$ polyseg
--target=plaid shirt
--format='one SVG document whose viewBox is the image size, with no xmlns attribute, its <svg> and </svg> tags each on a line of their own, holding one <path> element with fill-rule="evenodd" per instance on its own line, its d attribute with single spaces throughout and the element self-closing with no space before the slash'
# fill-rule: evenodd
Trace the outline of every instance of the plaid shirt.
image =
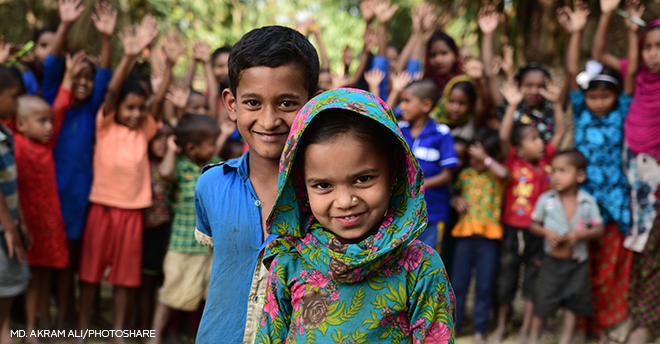
<svg viewBox="0 0 660 344">
<path fill-rule="evenodd" d="M 195 213 L 194 196 L 195 188 L 198 179 L 201 174 L 201 168 L 185 156 L 182 154 L 177 157 L 175 172 L 176 178 L 177 196 L 173 211 L 173 219 L 172 230 L 168 247 L 168 251 L 174 251 L 187 254 L 210 254 L 209 248 L 197 242 L 195 238 L 196 218 Z M 220 158 L 214 157 L 208 164 L 220 162 Z"/>
<path fill-rule="evenodd" d="M 4 196 L 7 205 L 11 214 L 16 221 L 17 217 L 18 197 L 17 186 L 17 178 L 16 167 L 14 159 L 14 142 L 10 130 L 0 122 L 0 191 Z M 0 233 L 4 232 L 5 228 L 0 224 Z"/>
</svg>

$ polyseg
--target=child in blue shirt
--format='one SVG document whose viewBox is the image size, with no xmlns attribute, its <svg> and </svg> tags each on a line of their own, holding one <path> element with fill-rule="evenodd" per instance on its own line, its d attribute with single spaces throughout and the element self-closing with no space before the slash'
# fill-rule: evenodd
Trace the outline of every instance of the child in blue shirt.
<svg viewBox="0 0 660 344">
<path fill-rule="evenodd" d="M 197 226 L 196 237 L 198 241 L 214 248 L 211 274 L 207 300 L 197 336 L 197 342 L 210 343 L 220 341 L 229 343 L 254 342 L 264 302 L 267 270 L 260 262 L 265 245 L 274 238 L 265 232 L 265 222 L 276 199 L 279 163 L 289 130 L 297 113 L 314 94 L 318 83 L 319 59 L 315 49 L 303 35 L 293 29 L 277 26 L 268 26 L 250 31 L 233 47 L 229 59 L 229 75 L 231 88 L 224 90 L 222 96 L 231 121 L 236 121 L 239 132 L 249 146 L 249 151 L 239 158 L 204 168 L 197 184 L 195 194 L 195 205 Z"/>
<path fill-rule="evenodd" d="M 404 90 L 401 95 L 400 107 L 403 121 L 399 123 L 403 136 L 418 160 L 425 177 L 425 198 L 429 215 L 429 223 L 427 229 L 417 238 L 440 252 L 440 247 L 445 225 L 449 219 L 450 195 L 449 184 L 453 178 L 450 169 L 459 165 L 449 127 L 443 124 L 437 124 L 429 118 L 429 113 L 438 101 L 439 92 L 437 87 L 433 81 L 426 79 L 411 83 Z"/>
</svg>

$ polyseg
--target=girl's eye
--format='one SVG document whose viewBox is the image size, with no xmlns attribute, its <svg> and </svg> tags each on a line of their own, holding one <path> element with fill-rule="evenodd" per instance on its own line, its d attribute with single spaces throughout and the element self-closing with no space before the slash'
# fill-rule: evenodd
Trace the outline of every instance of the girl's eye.
<svg viewBox="0 0 660 344">
<path fill-rule="evenodd" d="M 365 183 L 369 181 L 373 177 L 369 176 L 362 176 L 358 178 L 357 177 L 357 182 L 360 183 Z"/>
<path fill-rule="evenodd" d="M 328 183 L 321 183 L 314 185 L 314 188 L 318 189 L 323 190 L 330 188 L 332 186 Z"/>
</svg>

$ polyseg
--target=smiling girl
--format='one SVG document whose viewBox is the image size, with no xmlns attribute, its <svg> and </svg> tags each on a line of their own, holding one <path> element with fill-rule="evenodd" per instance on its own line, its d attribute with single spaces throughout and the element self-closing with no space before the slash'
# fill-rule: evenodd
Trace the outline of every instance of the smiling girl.
<svg viewBox="0 0 660 344">
<path fill-rule="evenodd" d="M 264 261 L 270 266 L 265 306 L 256 343 L 269 343 L 274 340 L 333 342 L 357 342 L 402 341 L 412 337 L 412 342 L 454 343 L 452 294 L 441 259 L 433 249 L 414 239 L 426 228 L 427 216 L 422 190 L 422 174 L 416 159 L 405 142 L 391 111 L 383 101 L 366 92 L 350 89 L 339 89 L 324 93 L 311 100 L 296 117 L 281 160 L 277 200 L 267 222 L 269 231 L 282 237 L 271 244 Z"/>
</svg>

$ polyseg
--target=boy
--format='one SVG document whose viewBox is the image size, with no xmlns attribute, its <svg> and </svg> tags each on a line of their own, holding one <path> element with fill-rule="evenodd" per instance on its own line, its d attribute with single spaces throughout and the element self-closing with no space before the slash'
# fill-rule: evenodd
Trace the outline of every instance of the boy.
<svg viewBox="0 0 660 344">
<path fill-rule="evenodd" d="M 576 150 L 567 150 L 556 154 L 552 161 L 552 183 L 555 188 L 541 195 L 532 214 L 531 233 L 544 238 L 544 254 L 541 261 L 537 286 L 535 308 L 528 344 L 536 344 L 546 317 L 554 315 L 559 306 L 565 307 L 562 334 L 560 344 L 570 344 L 575 326 L 576 314 L 589 316 L 593 310 L 587 258 L 588 254 L 586 241 L 599 238 L 603 233 L 603 225 L 598 206 L 594 198 L 579 188 L 579 184 L 585 181 L 587 161 L 583 154 Z"/>
<path fill-rule="evenodd" d="M 399 107 L 402 112 L 402 120 L 399 124 L 403 135 L 418 160 L 425 177 L 424 187 L 429 219 L 428 228 L 417 238 L 440 252 L 444 228 L 449 219 L 449 211 L 450 191 L 448 185 L 452 179 L 451 168 L 458 166 L 458 159 L 455 152 L 453 140 L 448 126 L 436 123 L 429 119 L 429 113 L 439 99 L 439 92 L 434 82 L 427 79 L 413 82 L 407 86 L 401 94 Z"/>
<path fill-rule="evenodd" d="M 14 297 L 21 294 L 27 289 L 30 278 L 30 274 L 23 245 L 24 241 L 29 248 L 31 240 L 18 203 L 16 167 L 14 161 L 14 144 L 11 132 L 4 124 L 0 122 L 0 326 L 4 330 L 0 342 L 11 341 L 8 333 L 4 333 L 5 326 Z M 5 121 L 12 119 L 15 115 L 18 108 L 18 97 L 24 93 L 24 89 L 20 72 L 0 65 L 0 120 Z"/>
<path fill-rule="evenodd" d="M 173 216 L 172 231 L 163 264 L 164 283 L 159 292 L 159 301 L 155 311 L 152 328 L 156 335 L 147 343 L 158 343 L 163 329 L 167 323 L 171 309 L 191 312 L 197 309 L 201 300 L 206 298 L 206 290 L 208 286 L 211 267 L 212 255 L 209 249 L 195 240 L 195 212 L 193 200 L 195 187 L 203 166 L 220 161 L 217 157 L 224 142 L 229 133 L 221 133 L 216 122 L 207 116 L 196 114 L 189 114 L 182 117 L 175 129 L 176 144 L 173 137 L 169 137 L 167 151 L 159 168 L 161 178 L 174 181 L 178 190 L 176 202 L 173 208 Z M 177 143 L 182 153 L 177 156 Z"/>
<path fill-rule="evenodd" d="M 196 240 L 214 248 L 208 297 L 197 337 L 199 343 L 253 343 L 263 307 L 267 270 L 261 262 L 263 248 L 275 237 L 265 232 L 265 223 L 276 198 L 279 160 L 295 115 L 315 93 L 319 75 L 319 60 L 315 49 L 303 35 L 292 29 L 278 26 L 268 26 L 250 31 L 234 46 L 229 58 L 230 89 L 223 90 L 223 99 L 231 120 L 236 121 L 240 133 L 249 146 L 249 151 L 240 158 L 206 168 L 198 181 L 195 194 L 195 206 L 197 221 Z"/>
</svg>

